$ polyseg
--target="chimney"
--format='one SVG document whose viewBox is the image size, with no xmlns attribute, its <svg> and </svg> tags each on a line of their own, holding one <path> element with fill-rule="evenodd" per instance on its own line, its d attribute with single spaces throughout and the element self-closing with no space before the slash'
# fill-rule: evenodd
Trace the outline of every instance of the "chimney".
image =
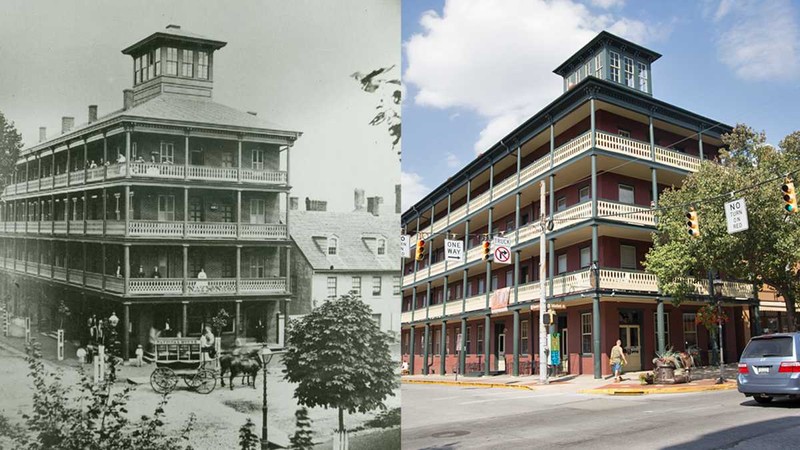
<svg viewBox="0 0 800 450">
<path fill-rule="evenodd" d="M 306 211 L 316 211 L 325 212 L 327 209 L 327 201 L 315 200 L 309 199 L 311 198 L 306 197 L 305 201 L 306 205 Z"/>
<path fill-rule="evenodd" d="M 364 211 L 365 191 L 362 189 L 356 188 L 354 191 L 354 205 L 355 211 Z"/>
<path fill-rule="evenodd" d="M 88 123 L 92 123 L 97 121 L 98 108 L 97 105 L 89 105 L 88 110 Z"/>
<path fill-rule="evenodd" d="M 298 197 L 290 197 L 289 200 L 289 209 L 292 210 L 298 210 L 299 206 L 299 201 Z"/>
<path fill-rule="evenodd" d="M 253 116 L 257 116 L 257 112 L 251 111 L 247 111 L 247 113 Z"/>
<path fill-rule="evenodd" d="M 74 117 L 68 117 L 64 116 L 63 118 L 62 116 L 62 134 L 69 133 L 67 132 L 71 131 L 74 125 Z"/>
<path fill-rule="evenodd" d="M 46 127 L 39 127 L 39 143 L 45 142 L 46 140 Z"/>
<path fill-rule="evenodd" d="M 383 202 L 383 198 L 379 196 L 371 197 L 367 198 L 367 211 L 375 216 L 379 216 L 380 210 L 380 206 Z"/>
<path fill-rule="evenodd" d="M 133 107 L 134 97 L 134 91 L 131 89 L 124 89 L 123 92 L 123 110 L 128 110 L 132 108 Z"/>
<path fill-rule="evenodd" d="M 402 211 L 402 204 L 401 185 L 396 183 L 395 188 L 395 213 L 399 215 Z"/>
</svg>

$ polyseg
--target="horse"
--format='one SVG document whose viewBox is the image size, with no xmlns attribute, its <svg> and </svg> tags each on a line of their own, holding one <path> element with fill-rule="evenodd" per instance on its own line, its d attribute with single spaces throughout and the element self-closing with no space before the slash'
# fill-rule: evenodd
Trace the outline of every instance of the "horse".
<svg viewBox="0 0 800 450">
<path fill-rule="evenodd" d="M 255 390 L 255 379 L 257 374 L 261 367 L 260 359 L 258 355 L 259 351 L 256 349 L 243 354 L 237 350 L 229 354 L 220 355 L 219 360 L 220 368 L 221 386 L 225 387 L 224 380 L 225 374 L 229 372 L 229 388 L 233 390 L 233 380 L 237 375 L 242 375 L 242 384 L 246 384 L 251 385 Z"/>
</svg>

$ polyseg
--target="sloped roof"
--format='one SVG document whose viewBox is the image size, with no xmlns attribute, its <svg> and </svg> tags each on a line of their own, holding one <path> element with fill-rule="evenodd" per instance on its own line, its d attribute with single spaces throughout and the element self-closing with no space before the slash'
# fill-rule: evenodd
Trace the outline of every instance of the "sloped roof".
<svg viewBox="0 0 800 450">
<path fill-rule="evenodd" d="M 290 233 L 291 237 L 314 270 L 331 270 L 331 265 L 334 271 L 363 271 L 367 272 L 388 271 L 399 271 L 400 262 L 399 253 L 399 239 L 400 215 L 394 213 L 375 216 L 365 211 L 347 213 L 294 210 L 290 212 Z M 386 238 L 386 255 L 379 255 L 368 246 L 368 239 Z M 338 240 L 337 255 L 327 255 L 326 238 L 330 236 L 335 236 Z"/>
<path fill-rule="evenodd" d="M 224 47 L 227 43 L 226 42 L 213 39 L 194 33 L 182 29 L 176 25 L 169 25 L 165 30 L 156 32 L 146 37 L 122 50 L 122 54 L 131 54 L 140 48 L 145 46 L 163 41 L 175 40 L 189 42 L 208 46 L 212 48 L 217 49 Z"/>
</svg>

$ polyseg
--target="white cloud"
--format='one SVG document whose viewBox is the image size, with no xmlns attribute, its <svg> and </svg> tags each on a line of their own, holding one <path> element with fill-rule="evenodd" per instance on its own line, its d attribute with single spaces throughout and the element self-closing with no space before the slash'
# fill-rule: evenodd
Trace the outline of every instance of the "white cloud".
<svg viewBox="0 0 800 450">
<path fill-rule="evenodd" d="M 457 168 L 461 166 L 461 163 L 459 159 L 455 154 L 451 152 L 447 152 L 446 155 L 446 163 L 449 168 Z"/>
<path fill-rule="evenodd" d="M 412 173 L 401 171 L 402 209 L 404 211 L 408 209 L 430 192 L 430 188 L 424 185 L 421 176 L 415 173 Z"/>
<path fill-rule="evenodd" d="M 590 3 L 594 6 L 601 8 L 608 9 L 614 7 L 618 7 L 624 5 L 625 0 L 590 0 Z"/>
<path fill-rule="evenodd" d="M 797 21 L 798 12 L 793 4 L 788 0 L 777 0 L 766 2 L 750 0 L 724 0 L 719 2 L 712 18 L 717 27 L 716 45 L 720 61 L 733 70 L 737 77 L 748 80 L 794 79 L 800 68 L 800 26 Z"/>
<path fill-rule="evenodd" d="M 586 6 L 571 0 L 559 1 L 529 0 L 447 0 L 441 15 L 433 11 L 426 12 L 419 21 L 423 29 L 422 33 L 414 35 L 405 43 L 408 65 L 403 79 L 419 88 L 414 100 L 419 105 L 437 108 L 453 108 L 474 111 L 486 119 L 487 123 L 474 147 L 476 154 L 485 151 L 488 147 L 562 93 L 562 81 L 551 71 L 603 29 L 644 44 L 652 37 L 647 33 L 655 28 L 635 20 L 616 17 L 608 12 L 597 16 Z"/>
</svg>

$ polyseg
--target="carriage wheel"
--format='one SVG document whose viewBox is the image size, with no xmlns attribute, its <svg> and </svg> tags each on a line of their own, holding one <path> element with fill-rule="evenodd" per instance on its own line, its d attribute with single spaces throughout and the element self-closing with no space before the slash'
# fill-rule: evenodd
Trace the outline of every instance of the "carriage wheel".
<svg viewBox="0 0 800 450">
<path fill-rule="evenodd" d="M 215 371 L 207 369 L 199 369 L 197 373 L 192 379 L 190 386 L 192 386 L 198 393 L 207 394 L 213 391 L 216 385 L 216 375 Z"/>
<path fill-rule="evenodd" d="M 172 369 L 165 367 L 159 367 L 154 370 L 150 378 L 150 383 L 152 387 L 157 393 L 164 394 L 170 393 L 175 387 L 178 381 L 176 376 Z"/>
</svg>

